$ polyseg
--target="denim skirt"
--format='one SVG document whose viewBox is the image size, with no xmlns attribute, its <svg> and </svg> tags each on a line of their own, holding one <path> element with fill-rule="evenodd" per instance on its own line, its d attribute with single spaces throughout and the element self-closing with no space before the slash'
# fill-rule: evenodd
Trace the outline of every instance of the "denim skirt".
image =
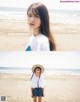
<svg viewBox="0 0 80 102">
<path fill-rule="evenodd" d="M 39 97 L 43 96 L 43 89 L 41 88 L 35 88 L 32 90 L 33 96 Z"/>
</svg>

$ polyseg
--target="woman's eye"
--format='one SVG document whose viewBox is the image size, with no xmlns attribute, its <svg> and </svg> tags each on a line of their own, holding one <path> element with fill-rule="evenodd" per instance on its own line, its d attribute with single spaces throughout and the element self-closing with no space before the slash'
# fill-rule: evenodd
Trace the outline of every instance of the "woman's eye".
<svg viewBox="0 0 80 102">
<path fill-rule="evenodd" d="M 39 15 L 35 15 L 36 18 L 40 18 Z"/>
<path fill-rule="evenodd" d="M 40 16 L 35 14 L 36 15 L 29 14 L 27 15 L 28 19 L 32 18 L 33 17 L 36 21 L 39 17 L 40 19 Z"/>
<path fill-rule="evenodd" d="M 33 16 L 29 14 L 28 17 L 32 17 Z"/>
</svg>

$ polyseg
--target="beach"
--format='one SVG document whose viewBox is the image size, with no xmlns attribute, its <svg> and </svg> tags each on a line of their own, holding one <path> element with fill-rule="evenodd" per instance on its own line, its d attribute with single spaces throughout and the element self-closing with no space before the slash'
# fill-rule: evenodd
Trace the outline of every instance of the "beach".
<svg viewBox="0 0 80 102">
<path fill-rule="evenodd" d="M 28 43 L 31 36 L 31 35 L 27 22 L 27 20 L 23 20 L 7 19 L 0 19 L 0 51 L 25 51 L 26 48 Z M 65 23 L 50 23 L 51 31 L 55 39 L 56 44 L 57 46 L 57 50 L 60 51 L 72 51 L 72 50 L 76 51 L 80 51 L 80 31 L 79 27 L 80 29 L 80 24 L 70 24 L 63 22 Z"/>
<path fill-rule="evenodd" d="M 80 75 L 44 75 L 45 83 L 45 94 L 43 98 L 43 102 L 80 102 Z M 6 96 L 7 98 L 7 102 L 33 102 L 32 97 L 31 99 L 30 83 L 30 78 L 31 74 L 23 74 L 17 73 L 19 74 L 15 73 L 13 74 L 5 73 L 0 73 L 0 96 Z"/>
</svg>

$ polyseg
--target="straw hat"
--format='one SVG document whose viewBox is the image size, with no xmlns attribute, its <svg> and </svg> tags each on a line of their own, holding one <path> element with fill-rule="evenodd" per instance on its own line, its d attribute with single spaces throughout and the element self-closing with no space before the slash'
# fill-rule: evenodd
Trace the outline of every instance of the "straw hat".
<svg viewBox="0 0 80 102">
<path fill-rule="evenodd" d="M 32 71 L 33 73 L 36 67 L 40 67 L 41 69 L 41 73 L 45 72 L 44 71 L 44 67 L 42 65 L 38 64 L 37 64 L 32 67 Z"/>
</svg>

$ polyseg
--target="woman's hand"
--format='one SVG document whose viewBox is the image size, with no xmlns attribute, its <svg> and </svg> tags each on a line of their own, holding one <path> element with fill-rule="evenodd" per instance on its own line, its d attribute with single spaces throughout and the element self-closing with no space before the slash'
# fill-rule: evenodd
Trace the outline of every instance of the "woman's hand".
<svg viewBox="0 0 80 102">
<path fill-rule="evenodd" d="M 32 99 L 33 98 L 33 94 L 31 94 Z"/>
<path fill-rule="evenodd" d="M 44 98 L 44 94 L 43 92 L 43 96 Z"/>
<path fill-rule="evenodd" d="M 44 96 L 44 87 L 43 89 L 43 98 Z"/>
</svg>

